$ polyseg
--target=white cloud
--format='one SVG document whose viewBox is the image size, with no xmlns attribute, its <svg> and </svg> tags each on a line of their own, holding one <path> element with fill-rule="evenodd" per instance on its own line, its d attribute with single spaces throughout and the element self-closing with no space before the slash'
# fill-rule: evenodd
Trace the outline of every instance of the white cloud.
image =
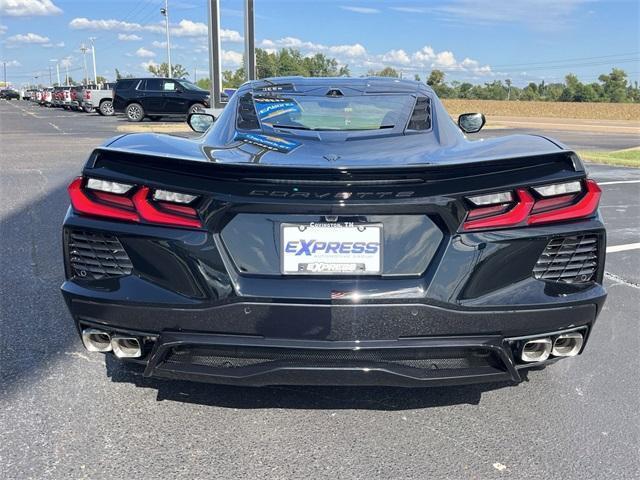
<svg viewBox="0 0 640 480">
<path fill-rule="evenodd" d="M 404 50 L 400 49 L 398 50 L 391 50 L 386 53 L 382 56 L 382 61 L 390 63 L 397 65 L 406 65 L 412 62 L 408 55 Z"/>
<path fill-rule="evenodd" d="M 241 52 L 222 50 L 221 53 L 221 61 L 223 65 L 237 67 L 242 65 L 243 60 L 243 56 Z"/>
<path fill-rule="evenodd" d="M 222 41 L 235 42 L 241 42 L 244 40 L 242 36 L 238 31 L 226 29 L 221 29 L 220 32 L 220 36 Z"/>
<path fill-rule="evenodd" d="M 136 50 L 135 54 L 137 57 L 144 58 L 152 58 L 156 56 L 154 52 L 149 50 L 142 47 L 137 50 Z"/>
<path fill-rule="evenodd" d="M 272 53 L 282 48 L 293 48 L 301 50 L 303 54 L 316 53 L 321 53 L 330 54 L 338 57 L 351 58 L 364 57 L 367 53 L 365 47 L 359 43 L 347 45 L 340 45 L 328 46 L 308 41 L 304 41 L 295 37 L 285 37 L 277 40 L 265 39 L 260 42 L 260 46 L 270 53 Z"/>
<path fill-rule="evenodd" d="M 191 37 L 204 36 L 208 35 L 208 28 L 206 24 L 199 22 L 195 22 L 188 20 L 184 19 L 179 22 L 177 27 L 171 27 L 171 33 L 176 36 L 181 37 Z"/>
<path fill-rule="evenodd" d="M 454 55 L 451 51 L 445 51 L 437 53 L 432 66 L 439 67 L 452 68 L 457 66 L 457 62 Z"/>
<path fill-rule="evenodd" d="M 64 41 L 62 41 L 55 43 L 56 44 L 50 42 L 42 45 L 42 47 L 48 48 L 52 48 L 56 47 L 57 48 L 61 48 L 65 46 L 65 45 Z"/>
<path fill-rule="evenodd" d="M 7 61 L 5 62 L 7 67 L 19 67 L 23 65 L 18 61 L 16 60 L 10 60 L 12 61 Z"/>
<path fill-rule="evenodd" d="M 0 35 L 2 35 L 6 33 L 8 29 L 8 27 L 4 25 L 0 25 Z"/>
<path fill-rule="evenodd" d="M 50 0 L 0 0 L 0 13 L 10 16 L 41 16 L 56 15 L 62 13 L 62 10 L 58 7 Z"/>
<path fill-rule="evenodd" d="M 367 52 L 364 46 L 358 43 L 350 45 L 340 45 L 328 47 L 330 52 L 336 55 L 342 55 L 348 58 L 352 58 L 361 57 L 365 56 Z"/>
<path fill-rule="evenodd" d="M 425 46 L 420 50 L 413 54 L 413 59 L 415 62 L 422 63 L 432 60 L 435 56 L 435 52 L 431 46 Z"/>
<path fill-rule="evenodd" d="M 380 13 L 380 10 L 378 9 L 366 7 L 348 6 L 340 6 L 340 8 L 344 10 L 362 14 L 376 14 Z"/>
<path fill-rule="evenodd" d="M 139 41 L 143 38 L 135 34 L 129 34 L 122 33 L 118 34 L 118 40 L 123 41 Z"/>
<path fill-rule="evenodd" d="M 534 29 L 546 30 L 566 27 L 567 22 L 571 21 L 575 16 L 576 10 L 581 6 L 592 2 L 592 0 L 521 0 L 517 1 L 509 0 L 456 0 L 447 4 L 431 7 L 429 11 L 446 19 L 468 23 L 484 25 L 491 25 L 503 23 L 511 25 L 516 24 L 524 24 Z"/>
<path fill-rule="evenodd" d="M 167 42 L 165 41 L 153 41 L 152 44 L 153 47 L 158 48 L 166 48 L 167 46 Z"/>
<path fill-rule="evenodd" d="M 122 31 L 128 32 L 135 31 L 139 31 L 143 29 L 142 24 L 110 19 L 91 20 L 84 17 L 72 19 L 69 24 L 69 27 L 73 29 L 84 30 L 99 30 Z"/>
<path fill-rule="evenodd" d="M 143 62 L 139 65 L 146 71 L 148 71 L 149 66 L 158 66 L 158 64 L 152 60 L 150 60 L 146 62 Z"/>
<path fill-rule="evenodd" d="M 393 10 L 405 13 L 424 13 L 428 11 L 428 9 L 427 8 L 415 7 L 391 7 L 391 10 Z"/>
<path fill-rule="evenodd" d="M 7 42 L 15 44 L 46 44 L 50 42 L 50 38 L 33 33 L 28 33 L 26 34 L 19 34 L 8 37 Z"/>
</svg>

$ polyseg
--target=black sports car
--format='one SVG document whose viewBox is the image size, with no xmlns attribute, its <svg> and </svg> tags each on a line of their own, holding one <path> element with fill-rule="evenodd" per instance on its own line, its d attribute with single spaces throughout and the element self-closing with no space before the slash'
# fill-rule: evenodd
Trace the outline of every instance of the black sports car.
<svg viewBox="0 0 640 480">
<path fill-rule="evenodd" d="M 582 353 L 604 301 L 605 230 L 598 212 L 600 189 L 588 176 L 577 153 L 544 136 L 518 135 L 471 141 L 462 134 L 478 131 L 485 121 L 481 114 L 464 114 L 455 125 L 430 87 L 417 82 L 377 78 L 275 78 L 243 84 L 211 127 L 212 116 L 197 112 L 188 119 L 194 129 L 207 131 L 195 140 L 155 134 L 121 134 L 92 152 L 81 175 L 69 185 L 71 204 L 63 225 L 66 278 L 62 291 L 86 348 L 145 364 L 145 375 L 232 384 L 423 385 L 522 380 L 523 370 Z"/>
</svg>

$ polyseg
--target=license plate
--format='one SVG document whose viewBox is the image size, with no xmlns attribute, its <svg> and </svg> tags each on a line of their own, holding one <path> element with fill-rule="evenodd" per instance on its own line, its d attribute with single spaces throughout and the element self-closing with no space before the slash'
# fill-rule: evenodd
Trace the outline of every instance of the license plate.
<svg viewBox="0 0 640 480">
<path fill-rule="evenodd" d="M 382 224 L 356 224 L 348 222 L 339 223 L 282 224 L 281 228 L 282 250 L 281 259 L 282 274 L 313 275 L 376 275 L 381 273 L 382 231 Z"/>
</svg>

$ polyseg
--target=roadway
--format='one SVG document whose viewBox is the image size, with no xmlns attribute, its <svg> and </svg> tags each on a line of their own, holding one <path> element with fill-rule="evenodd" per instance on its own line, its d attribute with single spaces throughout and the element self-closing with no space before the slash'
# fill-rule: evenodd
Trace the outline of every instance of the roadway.
<svg viewBox="0 0 640 480">
<path fill-rule="evenodd" d="M 0 101 L 0 268 L 0 471 L 5 479 L 114 478 L 417 478 L 638 478 L 640 474 L 640 384 L 638 380 L 640 265 L 640 249 L 628 247 L 640 241 L 640 170 L 590 165 L 591 175 L 600 182 L 604 191 L 601 206 L 609 236 L 606 283 L 610 295 L 584 355 L 529 374 L 527 381 L 515 387 L 501 384 L 430 389 L 279 387 L 253 389 L 145 379 L 139 371 L 83 349 L 58 289 L 63 280 L 60 226 L 68 204 L 66 185 L 77 174 L 92 148 L 116 133 L 123 120 Z M 624 148 L 626 139 L 595 138 L 574 132 L 576 148 Z"/>
</svg>

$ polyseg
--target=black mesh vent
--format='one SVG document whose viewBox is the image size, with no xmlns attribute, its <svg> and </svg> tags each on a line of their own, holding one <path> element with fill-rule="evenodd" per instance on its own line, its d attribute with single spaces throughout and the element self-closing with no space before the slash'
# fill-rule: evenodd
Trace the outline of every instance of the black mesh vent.
<svg viewBox="0 0 640 480">
<path fill-rule="evenodd" d="M 582 235 L 576 236 L 555 238 L 550 241 L 534 267 L 533 273 L 535 278 L 543 280 L 571 283 L 585 283 L 592 280 L 596 271 L 598 263 L 598 239 L 596 235 Z"/>
<path fill-rule="evenodd" d="M 131 274 L 132 269 L 132 262 L 118 239 L 114 236 L 97 233 L 73 230 L 68 232 L 67 241 L 67 251 L 72 272 L 75 277 L 91 280 L 96 280 Z"/>
<path fill-rule="evenodd" d="M 479 348 L 471 349 L 424 349 L 416 348 L 394 349 L 335 350 L 313 349 L 295 349 L 252 347 L 237 348 L 233 347 L 174 347 L 164 361 L 170 364 L 197 365 L 214 369 L 230 369 L 248 367 L 268 367 L 270 363 L 274 366 L 299 367 L 369 367 L 384 366 L 409 368 L 429 371 L 429 375 L 436 375 L 448 372 L 484 368 L 499 368 L 501 362 L 495 359 L 491 351 Z"/>
<path fill-rule="evenodd" d="M 417 100 L 406 130 L 427 130 L 431 128 L 431 119 L 430 100 L 426 97 L 419 97 Z"/>
</svg>

